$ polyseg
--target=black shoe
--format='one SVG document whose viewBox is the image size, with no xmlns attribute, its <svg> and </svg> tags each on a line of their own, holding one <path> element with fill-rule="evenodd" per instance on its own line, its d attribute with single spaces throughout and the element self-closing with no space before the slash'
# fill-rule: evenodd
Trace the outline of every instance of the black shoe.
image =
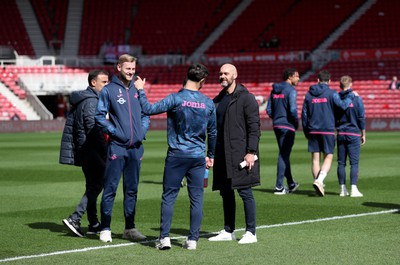
<svg viewBox="0 0 400 265">
<path fill-rule="evenodd" d="M 292 193 L 296 191 L 300 185 L 299 183 L 295 182 L 293 184 L 289 185 L 289 193 Z"/>
<path fill-rule="evenodd" d="M 72 220 L 69 216 L 69 218 L 63 220 L 64 225 L 68 227 L 74 234 L 80 237 L 84 237 L 84 233 L 82 231 L 80 226 L 80 222 L 77 220 Z"/>
<path fill-rule="evenodd" d="M 101 230 L 101 226 L 100 223 L 96 223 L 98 224 L 91 226 L 93 225 L 89 225 L 88 228 L 88 230 L 86 234 L 99 234 Z"/>
</svg>

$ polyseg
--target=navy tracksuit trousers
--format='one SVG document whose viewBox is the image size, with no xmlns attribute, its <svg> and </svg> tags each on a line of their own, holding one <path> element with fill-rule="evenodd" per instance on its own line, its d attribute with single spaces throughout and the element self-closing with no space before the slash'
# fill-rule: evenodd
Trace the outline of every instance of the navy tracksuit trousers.
<svg viewBox="0 0 400 265">
<path fill-rule="evenodd" d="M 347 157 L 349 157 L 350 165 L 350 177 L 351 185 L 357 185 L 358 181 L 360 152 L 361 142 L 360 136 L 350 135 L 337 135 L 337 153 L 338 165 L 337 172 L 339 184 L 341 185 L 346 183 L 346 163 Z"/>
<path fill-rule="evenodd" d="M 160 234 L 161 239 L 169 236 L 174 209 L 174 205 L 179 192 L 181 188 L 181 182 L 186 175 L 187 181 L 187 185 L 190 202 L 190 228 L 188 238 L 188 240 L 198 240 L 203 214 L 203 195 L 204 191 L 203 187 L 204 181 L 205 166 L 206 166 L 204 157 L 196 158 L 184 158 L 168 156 L 165 160 L 165 165 L 163 179 L 163 189 L 161 207 Z"/>
<path fill-rule="evenodd" d="M 131 148 L 127 149 L 119 146 L 111 142 L 108 148 L 108 153 L 104 183 L 104 188 L 101 205 L 101 222 L 103 230 L 111 230 L 110 226 L 111 224 L 112 211 L 118 186 L 122 172 L 123 178 L 123 195 L 124 199 L 123 203 L 125 220 L 125 229 L 135 228 L 135 224 L 134 220 L 135 214 L 140 170 L 142 157 L 144 152 L 143 144 L 136 148 Z"/>
<path fill-rule="evenodd" d="M 295 138 L 295 131 L 279 128 L 274 128 L 274 130 L 278 145 L 279 149 L 278 159 L 277 166 L 277 171 L 276 188 L 282 188 L 284 179 L 286 176 L 288 186 L 294 185 L 294 181 L 291 172 L 290 157 Z"/>
</svg>

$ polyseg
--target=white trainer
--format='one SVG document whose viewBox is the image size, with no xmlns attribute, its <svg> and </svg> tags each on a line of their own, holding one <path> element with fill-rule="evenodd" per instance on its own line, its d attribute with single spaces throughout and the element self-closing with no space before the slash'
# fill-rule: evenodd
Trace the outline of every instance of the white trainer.
<svg viewBox="0 0 400 265">
<path fill-rule="evenodd" d="M 159 239 L 159 240 L 156 244 L 156 248 L 160 250 L 167 250 L 171 248 L 171 244 L 170 237 L 164 237 L 166 238 Z"/>
<path fill-rule="evenodd" d="M 342 197 L 349 196 L 349 192 L 347 190 L 345 185 L 341 185 L 341 190 L 339 195 Z"/>
<path fill-rule="evenodd" d="M 112 242 L 111 231 L 109 230 L 102 230 L 100 233 L 100 239 L 101 241 L 106 243 L 108 242 Z"/>
<path fill-rule="evenodd" d="M 287 187 L 284 186 L 280 188 L 275 187 L 274 192 L 275 195 L 285 195 L 289 193 L 289 189 L 288 191 Z"/>
<path fill-rule="evenodd" d="M 246 232 L 239 241 L 238 243 L 241 244 L 246 244 L 255 243 L 257 242 L 257 238 L 256 235 L 251 233 L 252 232 L 247 231 Z"/>
<path fill-rule="evenodd" d="M 197 246 L 197 241 L 193 240 L 186 240 L 185 242 L 184 240 L 182 247 L 189 250 L 196 250 Z"/>
<path fill-rule="evenodd" d="M 236 240 L 236 238 L 234 232 L 230 233 L 225 231 L 226 230 L 221 230 L 218 234 L 218 235 L 211 237 L 207 240 L 212 241 L 232 241 Z"/>
<path fill-rule="evenodd" d="M 123 239 L 130 239 L 134 241 L 138 241 L 146 239 L 146 236 L 145 236 L 139 232 L 136 228 L 131 228 L 133 229 L 125 229 L 122 236 Z"/>
<path fill-rule="evenodd" d="M 313 186 L 317 194 L 317 195 L 322 196 L 324 196 L 325 192 L 324 191 L 324 184 L 317 179 L 316 179 L 313 184 Z"/>
<path fill-rule="evenodd" d="M 356 185 L 352 185 L 351 188 L 351 195 L 349 196 L 354 197 L 363 197 L 363 195 L 358 189 Z"/>
</svg>

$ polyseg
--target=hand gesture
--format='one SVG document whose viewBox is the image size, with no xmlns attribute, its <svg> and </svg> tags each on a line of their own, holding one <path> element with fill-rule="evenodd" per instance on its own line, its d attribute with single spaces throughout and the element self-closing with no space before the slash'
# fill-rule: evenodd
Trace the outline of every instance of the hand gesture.
<svg viewBox="0 0 400 265">
<path fill-rule="evenodd" d="M 145 85 L 146 79 L 146 78 L 141 79 L 140 76 L 137 76 L 136 80 L 135 80 L 134 84 L 136 88 L 136 89 L 141 90 L 143 90 Z"/>
</svg>

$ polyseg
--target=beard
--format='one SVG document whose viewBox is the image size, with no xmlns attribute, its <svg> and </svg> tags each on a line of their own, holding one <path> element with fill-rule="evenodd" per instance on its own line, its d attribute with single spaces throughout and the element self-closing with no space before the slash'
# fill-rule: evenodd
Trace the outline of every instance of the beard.
<svg viewBox="0 0 400 265">
<path fill-rule="evenodd" d="M 230 80 L 222 80 L 221 79 L 220 84 L 223 88 L 227 88 L 231 86 L 232 84 L 233 83 L 228 81 Z"/>
</svg>

